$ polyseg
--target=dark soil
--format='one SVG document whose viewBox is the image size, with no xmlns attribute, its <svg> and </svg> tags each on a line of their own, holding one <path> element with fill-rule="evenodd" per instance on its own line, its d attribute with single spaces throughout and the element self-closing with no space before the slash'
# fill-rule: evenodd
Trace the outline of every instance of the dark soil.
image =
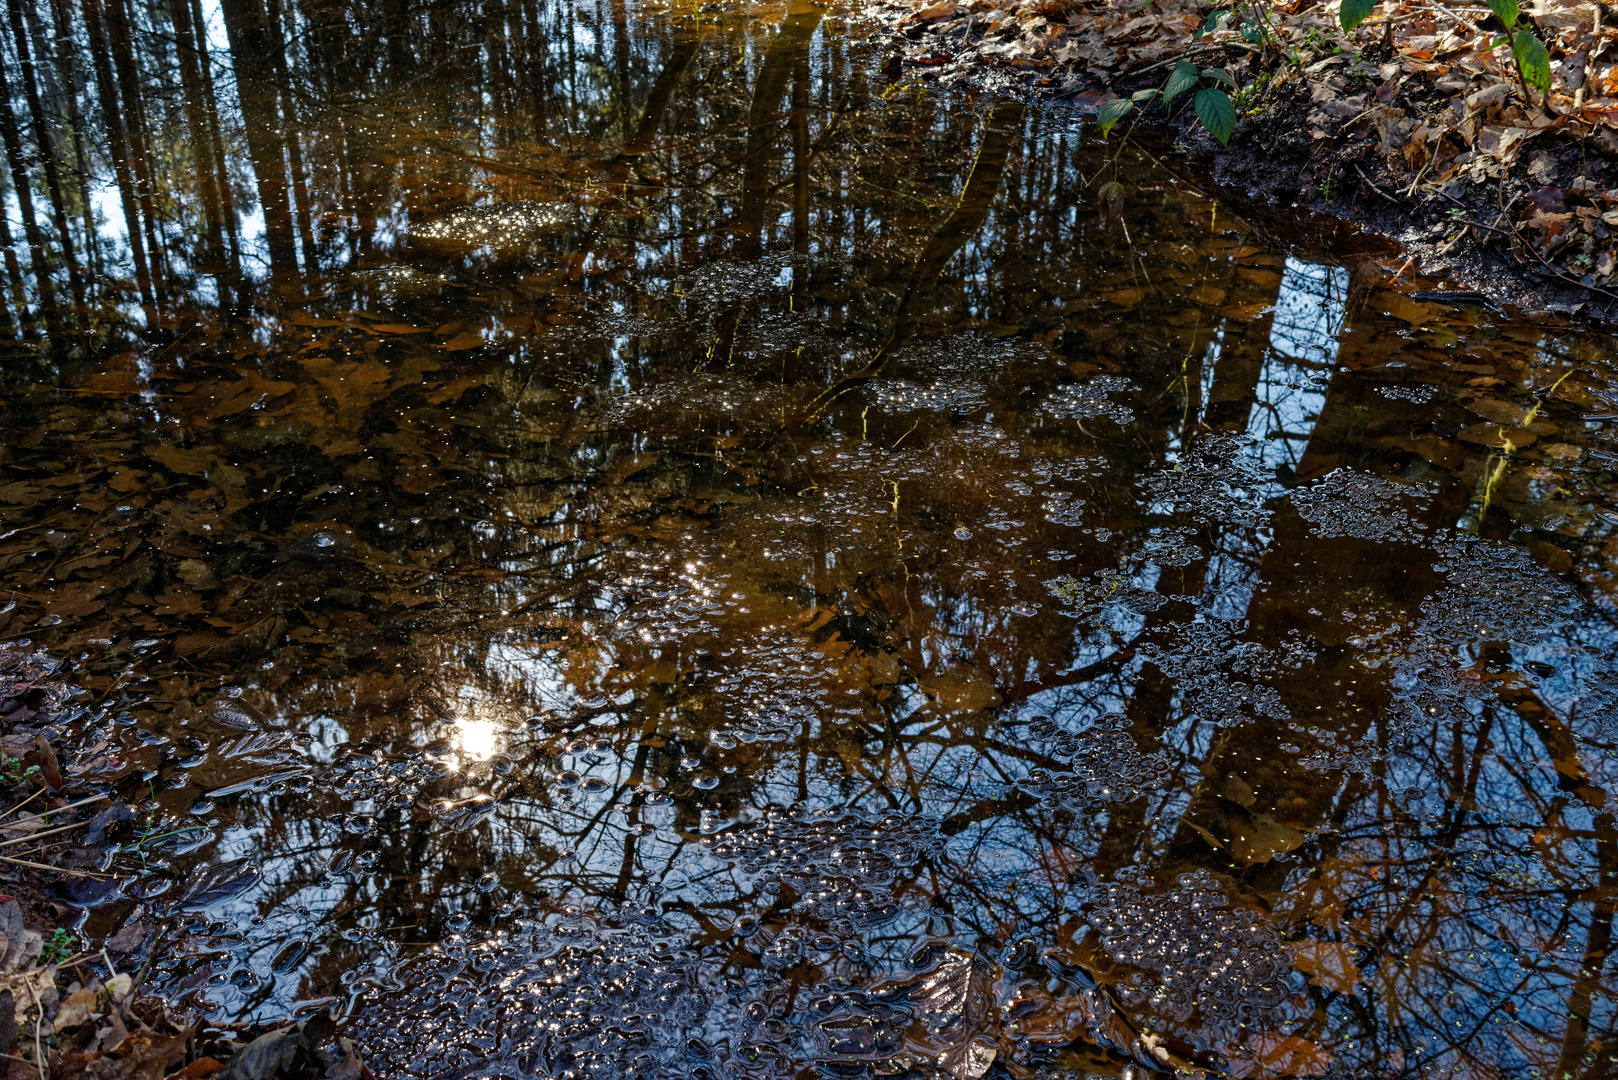
<svg viewBox="0 0 1618 1080">
<path fill-rule="evenodd" d="M 1618 165 L 1593 141 L 1553 130 L 1536 137 L 1532 155 L 1540 167 L 1531 179 L 1519 163 L 1497 184 L 1450 183 L 1438 192 L 1393 174 L 1378 151 L 1376 134 L 1350 118 L 1334 119 L 1317 107 L 1316 96 L 1327 96 L 1335 82 L 1345 94 L 1344 77 L 1327 75 L 1264 88 L 1239 121 L 1227 148 L 1201 129 L 1183 98 L 1170 116 L 1160 106 L 1118 123 L 1110 138 L 1127 135 L 1173 165 L 1177 155 L 1188 180 L 1236 211 L 1268 238 L 1331 260 L 1375 253 L 1394 264 L 1404 282 L 1427 277 L 1422 286 L 1538 316 L 1563 316 L 1576 323 L 1603 328 L 1618 327 L 1618 292 L 1581 282 L 1563 269 L 1540 262 L 1511 219 L 1538 190 L 1618 187 Z M 1078 68 L 1024 70 L 1000 65 L 963 69 L 904 61 L 948 24 L 912 24 L 895 31 L 895 53 L 885 69 L 887 76 L 937 79 L 947 71 L 955 85 L 1021 96 L 1033 102 L 1094 113 L 1105 98 L 1159 85 L 1163 72 L 1107 83 Z M 1399 104 L 1436 111 L 1446 106 L 1454 92 L 1419 74 L 1399 88 Z M 1244 85 L 1265 74 L 1248 53 L 1231 50 L 1222 64 Z"/>
</svg>

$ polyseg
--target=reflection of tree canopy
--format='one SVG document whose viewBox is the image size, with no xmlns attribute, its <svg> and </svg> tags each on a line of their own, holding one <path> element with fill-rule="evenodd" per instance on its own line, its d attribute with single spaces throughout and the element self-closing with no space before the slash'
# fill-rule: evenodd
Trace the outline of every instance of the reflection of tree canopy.
<svg viewBox="0 0 1618 1080">
<path fill-rule="evenodd" d="M 39 8 L 41 100 L 65 124 L 10 181 L 38 197 L 7 269 L 17 346 L 6 360 L 0 569 L 18 600 L 0 625 L 76 658 L 98 704 L 81 735 L 119 750 L 106 782 L 145 788 L 154 831 L 208 825 L 141 848 L 148 879 L 246 856 L 264 863 L 262 887 L 173 926 L 180 942 L 154 963 L 158 984 L 229 1013 L 275 1012 L 314 994 L 347 993 L 372 1060 L 418 1074 L 780 1075 L 802 1072 L 1051 1075 L 1224 1062 L 1235 1075 L 1601 1075 L 1611 1051 L 1611 623 L 1552 569 L 1608 595 L 1610 435 L 1593 419 L 1613 374 L 1601 343 L 1373 289 L 1374 271 L 1282 258 L 1146 158 L 1124 157 L 1126 231 L 1097 224 L 1089 185 L 1104 161 L 1062 115 L 870 82 L 867 52 L 811 5 L 734 16 L 541 3 L 390 5 L 362 36 L 341 4 L 118 7 Z M 151 881 L 90 926 L 166 913 Z M 109 184 L 125 228 L 96 219 L 89 184 Z M 18 139 L 38 138 L 22 83 L 11 87 Z M 75 69 L 68 38 L 107 49 Z"/>
</svg>

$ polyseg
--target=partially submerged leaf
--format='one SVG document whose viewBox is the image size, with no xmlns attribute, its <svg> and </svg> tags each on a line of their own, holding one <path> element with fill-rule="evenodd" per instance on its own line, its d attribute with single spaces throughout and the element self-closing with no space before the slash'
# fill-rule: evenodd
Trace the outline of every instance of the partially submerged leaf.
<svg viewBox="0 0 1618 1080">
<path fill-rule="evenodd" d="M 196 910 L 236 896 L 257 884 L 263 875 L 257 864 L 249 859 L 243 858 L 205 867 L 196 872 L 179 903 L 182 910 Z"/>
<path fill-rule="evenodd" d="M 1134 109 L 1134 101 L 1124 98 L 1115 98 L 1102 105 L 1098 115 L 1098 119 L 1102 136 L 1106 138 L 1117 121 Z"/>
</svg>

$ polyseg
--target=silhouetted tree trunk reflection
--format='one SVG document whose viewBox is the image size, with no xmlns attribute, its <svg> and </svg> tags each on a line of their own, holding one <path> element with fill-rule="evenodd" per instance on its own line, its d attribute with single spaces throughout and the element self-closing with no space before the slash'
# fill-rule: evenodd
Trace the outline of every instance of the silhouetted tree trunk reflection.
<svg viewBox="0 0 1618 1080">
<path fill-rule="evenodd" d="M 298 268 L 297 251 L 281 136 L 283 128 L 277 106 L 278 88 L 271 72 L 279 32 L 273 32 L 261 0 L 221 0 L 221 9 L 231 44 L 231 58 L 245 123 L 247 144 L 265 223 L 266 241 L 271 272 L 293 274 Z"/>
<path fill-rule="evenodd" d="M 57 241 L 69 274 L 70 287 L 77 305 L 82 309 L 86 298 L 84 275 L 75 253 L 75 245 L 69 224 L 67 205 L 59 175 L 55 143 L 52 134 L 52 126 L 47 122 L 41 101 L 38 80 L 25 26 L 21 0 L 8 0 L 8 14 L 17 56 L 19 60 L 25 97 L 32 124 L 36 151 L 45 179 Z"/>
<path fill-rule="evenodd" d="M 39 294 L 40 310 L 49 334 L 54 338 L 60 332 L 60 322 L 55 300 L 48 254 L 48 242 L 40 228 L 34 209 L 32 185 L 27 158 L 12 105 L 13 96 L 11 63 L 8 58 L 4 64 L 0 90 L 5 99 L 0 105 L 0 137 L 3 141 L 24 231 L 30 251 L 30 265 Z"/>
<path fill-rule="evenodd" d="M 140 294 L 151 319 L 155 321 L 159 313 L 158 284 L 154 279 L 141 224 L 141 209 L 136 192 L 136 183 L 131 167 L 131 152 L 110 59 L 112 44 L 103 22 L 101 0 L 81 0 L 90 46 L 103 122 L 106 126 L 115 179 L 119 192 L 130 251 Z"/>
</svg>

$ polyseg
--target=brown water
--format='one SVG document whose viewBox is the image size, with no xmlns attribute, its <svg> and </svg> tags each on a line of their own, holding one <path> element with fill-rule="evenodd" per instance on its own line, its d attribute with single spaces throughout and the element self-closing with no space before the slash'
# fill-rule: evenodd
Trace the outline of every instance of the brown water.
<svg viewBox="0 0 1618 1080">
<path fill-rule="evenodd" d="M 109 888 L 69 886 L 91 936 L 162 926 L 153 980 L 199 1015 L 272 1018 L 331 1000 L 381 1077 L 1141 1077 L 1184 1067 L 1247 1077 L 1604 1077 L 1618 1073 L 1610 947 L 1617 875 L 1613 570 L 1618 567 L 1618 367 L 1608 338 L 1388 286 L 1398 261 L 1315 241 L 1267 239 L 1180 178 L 1172 155 L 1100 144 L 1081 117 L 884 77 L 881 36 L 833 8 L 440 3 L 423 10 L 231 4 L 131 9 L 128 41 L 67 10 L 73 35 L 111 34 L 109 78 L 132 148 L 121 173 L 89 55 L 37 34 L 74 278 L 36 151 L 34 256 L 13 194 L 12 336 L 0 372 L 0 634 L 72 657 L 89 694 L 64 746 L 108 745 L 85 778 L 139 803 Z"/>
</svg>

